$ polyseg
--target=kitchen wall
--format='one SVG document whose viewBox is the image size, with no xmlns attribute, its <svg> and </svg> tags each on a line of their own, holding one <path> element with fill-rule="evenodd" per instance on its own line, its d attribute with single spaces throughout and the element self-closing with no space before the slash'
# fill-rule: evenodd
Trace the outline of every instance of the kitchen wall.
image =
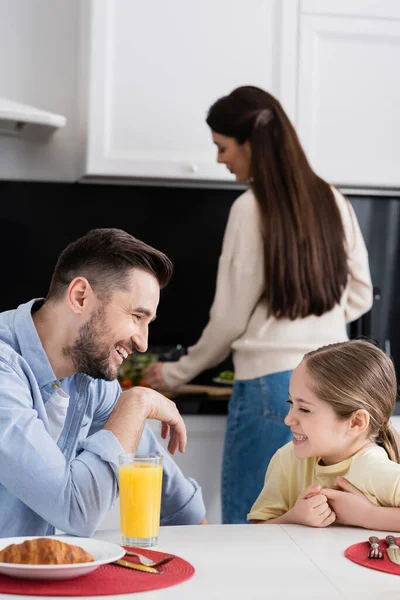
<svg viewBox="0 0 400 600">
<path fill-rule="evenodd" d="M 31 298 L 46 295 L 51 274 L 58 255 L 68 243 L 95 227 L 120 227 L 165 252 L 173 261 L 175 268 L 173 280 L 162 293 L 157 320 L 152 324 L 150 332 L 150 345 L 191 345 L 196 341 L 206 323 L 214 294 L 218 259 L 222 244 L 223 234 L 230 207 L 241 191 L 237 190 L 135 186 L 0 181 L 0 248 L 3 259 L 0 310 L 10 309 Z M 357 332 L 372 335 L 382 347 L 394 356 L 400 378 L 400 338 L 393 333 L 400 329 L 400 306 L 399 295 L 400 267 L 397 260 L 400 246 L 400 197 L 365 197 L 349 196 L 357 214 L 368 247 L 373 281 L 380 291 L 371 315 L 372 320 L 367 330 Z M 209 383 L 212 377 L 223 368 L 230 368 L 231 364 L 230 360 L 195 379 L 199 383 Z"/>
</svg>

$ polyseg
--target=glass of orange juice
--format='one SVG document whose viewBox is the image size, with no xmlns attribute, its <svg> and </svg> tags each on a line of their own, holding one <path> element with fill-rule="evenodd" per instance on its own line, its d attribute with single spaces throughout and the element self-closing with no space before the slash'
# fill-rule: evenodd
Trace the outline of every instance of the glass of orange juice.
<svg viewBox="0 0 400 600">
<path fill-rule="evenodd" d="M 144 547 L 151 547 L 157 544 L 159 531 L 163 469 L 162 462 L 162 456 L 157 454 L 140 455 L 132 454 L 122 454 L 119 458 L 120 515 L 121 544 L 125 546 Z"/>
</svg>

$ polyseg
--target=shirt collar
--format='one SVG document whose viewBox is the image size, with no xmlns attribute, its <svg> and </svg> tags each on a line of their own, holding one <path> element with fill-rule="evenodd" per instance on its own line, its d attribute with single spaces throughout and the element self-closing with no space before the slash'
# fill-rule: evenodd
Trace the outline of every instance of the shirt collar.
<svg viewBox="0 0 400 600">
<path fill-rule="evenodd" d="M 19 306 L 15 312 L 15 332 L 19 346 L 21 355 L 28 363 L 38 383 L 41 388 L 47 385 L 59 383 L 53 371 L 46 353 L 43 347 L 32 318 L 32 312 L 34 305 L 38 304 L 35 308 L 37 310 L 44 301 L 44 298 L 37 298 Z"/>
</svg>

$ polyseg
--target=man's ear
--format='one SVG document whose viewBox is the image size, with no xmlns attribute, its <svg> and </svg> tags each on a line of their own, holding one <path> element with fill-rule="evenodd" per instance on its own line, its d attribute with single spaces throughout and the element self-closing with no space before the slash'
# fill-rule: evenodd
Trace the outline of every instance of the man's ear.
<svg viewBox="0 0 400 600">
<path fill-rule="evenodd" d="M 351 417 L 349 421 L 349 434 L 355 437 L 367 431 L 369 426 L 370 420 L 370 416 L 368 412 L 364 409 L 360 409 L 355 412 Z"/>
<path fill-rule="evenodd" d="M 93 302 L 94 297 L 94 293 L 87 279 L 83 277 L 75 277 L 68 286 L 67 299 L 69 307 L 74 314 L 80 315 L 87 311 L 87 310 Z"/>
</svg>

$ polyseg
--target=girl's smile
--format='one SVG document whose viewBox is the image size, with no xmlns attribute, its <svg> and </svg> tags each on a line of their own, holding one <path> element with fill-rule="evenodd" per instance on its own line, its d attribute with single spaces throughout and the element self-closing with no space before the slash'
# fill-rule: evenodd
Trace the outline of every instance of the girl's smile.
<svg viewBox="0 0 400 600">
<path fill-rule="evenodd" d="M 294 445 L 300 445 L 304 443 L 309 440 L 308 439 L 307 436 L 297 434 L 292 431 L 294 437 L 293 441 Z"/>
</svg>

